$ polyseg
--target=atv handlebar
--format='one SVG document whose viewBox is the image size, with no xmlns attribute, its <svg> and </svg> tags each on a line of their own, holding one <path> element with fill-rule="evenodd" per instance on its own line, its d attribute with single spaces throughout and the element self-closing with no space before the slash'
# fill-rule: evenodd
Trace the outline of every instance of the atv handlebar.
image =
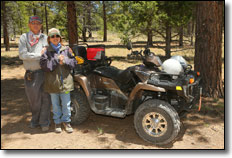
<svg viewBox="0 0 232 158">
<path fill-rule="evenodd" d="M 105 59 L 107 67 L 108 66 L 110 66 L 112 62 L 112 59 L 107 57 Z M 109 61 L 109 62 L 108 63 L 108 61 Z"/>
<path fill-rule="evenodd" d="M 141 56 L 142 59 L 144 59 L 144 56 L 148 56 L 152 54 L 152 53 L 148 47 L 146 47 L 145 50 L 135 51 L 131 51 L 130 55 L 132 55 L 139 56 L 137 55 Z M 154 52 L 153 54 L 155 55 Z"/>
</svg>

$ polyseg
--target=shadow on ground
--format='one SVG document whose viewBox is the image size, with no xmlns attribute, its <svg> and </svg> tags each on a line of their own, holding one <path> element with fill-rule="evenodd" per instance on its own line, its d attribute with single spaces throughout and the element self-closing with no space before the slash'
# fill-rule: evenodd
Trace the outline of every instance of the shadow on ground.
<svg viewBox="0 0 232 158">
<path fill-rule="evenodd" d="M 6 66 L 11 67 L 9 68 L 14 68 L 19 66 L 23 64 L 23 61 L 19 59 L 18 55 L 17 57 L 11 57 L 1 56 L 1 64 L 2 68 Z"/>
<path fill-rule="evenodd" d="M 28 102 L 26 96 L 24 88 L 24 79 L 5 79 L 1 81 L 1 115 L 3 126 L 2 124 L 1 133 L 10 137 L 10 135 L 16 133 L 20 132 L 33 134 L 42 133 L 40 129 L 36 130 L 28 128 L 30 116 L 31 116 Z M 86 122 L 80 125 L 73 127 L 83 131 L 92 131 L 95 133 L 99 133 L 99 129 L 101 129 L 103 133 L 113 134 L 117 140 L 127 143 L 137 144 L 147 146 L 153 145 L 146 142 L 139 137 L 134 129 L 133 120 L 134 115 L 127 116 L 125 119 L 116 118 L 99 115 L 92 113 Z M 201 112 L 193 111 L 187 118 L 183 119 L 184 124 L 178 137 L 177 141 L 182 141 L 183 134 L 192 135 L 199 135 L 199 142 L 207 142 L 207 138 L 204 134 L 200 132 L 200 128 L 205 126 L 205 124 L 216 123 L 223 122 L 224 114 L 224 103 L 222 103 L 218 106 L 211 107 L 210 105 L 215 103 L 216 101 L 203 100 L 203 107 Z M 18 66 L 22 64 L 21 60 L 16 57 L 11 58 L 1 57 L 1 64 L 13 68 Z M 128 62 L 125 57 L 119 57 L 113 56 L 112 59 Z M 107 142 L 108 138 L 103 136 L 99 137 L 99 141 Z M 161 147 L 171 148 L 174 144 L 170 144 Z M 52 122 L 52 129 L 48 132 L 53 132 L 54 125 Z"/>
<path fill-rule="evenodd" d="M 23 79 L 6 79 L 1 81 L 1 106 L 1 112 L 2 120 L 4 124 L 2 128 L 2 134 L 10 135 L 14 133 L 21 132 L 33 134 L 42 133 L 40 129 L 36 130 L 28 128 L 29 123 L 30 113 L 29 106 L 25 95 L 24 84 Z M 116 139 L 123 142 L 148 146 L 153 145 L 144 141 L 138 136 L 134 128 L 133 121 L 134 115 L 127 116 L 125 119 L 115 118 L 106 116 L 98 115 L 91 113 L 87 121 L 80 125 L 73 127 L 83 131 L 92 131 L 99 134 L 99 129 L 101 129 L 103 133 L 114 134 Z M 193 122 L 198 122 L 202 120 L 202 117 L 204 117 L 204 122 L 193 124 L 188 122 L 184 124 L 178 137 L 177 141 L 181 141 L 184 134 L 192 135 L 195 134 L 199 135 L 199 141 L 203 141 L 207 142 L 207 138 L 205 137 L 203 133 L 200 133 L 199 129 L 207 123 L 215 123 L 223 121 L 217 111 L 222 110 L 221 107 L 215 107 L 215 108 L 200 112 L 201 113 L 195 112 L 191 113 L 191 115 L 186 119 Z M 103 137 L 99 137 L 99 141 L 103 141 L 107 143 L 107 137 L 101 136 Z M 173 144 L 169 144 L 161 147 L 170 148 L 174 145 Z M 53 132 L 54 124 L 52 123 L 51 130 L 48 132 Z M 186 133 L 186 129 L 190 130 Z M 8 121 L 5 124 L 4 121 Z"/>
</svg>

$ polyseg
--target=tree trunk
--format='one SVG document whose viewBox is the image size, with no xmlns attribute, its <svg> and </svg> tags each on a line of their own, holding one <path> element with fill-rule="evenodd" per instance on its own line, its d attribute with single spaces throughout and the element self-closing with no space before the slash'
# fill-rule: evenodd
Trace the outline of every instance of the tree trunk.
<svg viewBox="0 0 232 158">
<path fill-rule="evenodd" d="M 44 18 L 44 13 L 42 11 L 41 16 L 42 21 L 45 21 L 43 20 Z M 42 33 L 44 33 L 44 25 L 42 25 L 41 30 Z M 45 4 L 41 2 L 40 5 L 41 8 L 43 8 L 43 4 Z"/>
<path fill-rule="evenodd" d="M 202 78 L 203 94 L 206 96 L 213 97 L 215 98 L 224 96 L 224 89 L 222 81 L 222 31 L 221 26 L 222 28 L 222 22 L 223 14 L 222 12 L 223 2 L 207 1 L 198 2 L 197 6 L 196 33 L 195 53 L 194 64 L 194 69 L 201 72 Z"/>
<path fill-rule="evenodd" d="M 191 43 L 190 41 L 192 47 L 194 44 L 193 42 L 194 32 L 195 21 L 196 20 L 192 19 L 192 24 L 191 37 Z"/>
<path fill-rule="evenodd" d="M 87 1 L 85 2 L 84 3 L 83 17 L 83 21 L 82 34 L 83 42 L 87 42 L 86 34 L 87 30 L 87 24 L 86 20 L 88 8 L 89 6 L 88 5 L 88 1 Z"/>
<path fill-rule="evenodd" d="M 19 23 L 20 29 L 20 33 L 22 36 L 23 32 L 23 29 L 21 20 L 21 16 L 20 19 Z"/>
<path fill-rule="evenodd" d="M 196 26 L 196 18 L 193 17 L 197 17 L 196 16 L 197 11 L 196 10 L 197 8 L 195 4 L 194 7 L 192 11 L 192 24 L 191 37 L 191 43 L 190 41 L 191 46 L 194 46 L 193 37 L 194 39 L 194 30 Z"/>
<path fill-rule="evenodd" d="M 87 25 L 89 36 L 90 39 L 92 36 L 91 22 L 91 7 L 92 9 L 91 1 L 86 1 L 88 2 L 87 7 L 88 7 L 87 12 L 87 17 L 88 15 L 87 21 Z"/>
<path fill-rule="evenodd" d="M 82 29 L 82 38 L 83 38 L 83 42 L 87 42 L 87 39 L 86 39 L 86 20 L 85 20 L 85 16 L 83 17 L 83 29 Z M 85 15 L 85 14 L 84 14 Z"/>
<path fill-rule="evenodd" d="M 152 30 L 149 30 L 148 33 L 148 41 L 147 39 L 148 46 L 153 46 L 153 42 L 152 38 L 153 34 L 152 36 Z"/>
<path fill-rule="evenodd" d="M 7 2 L 3 1 L 2 2 L 3 16 L 3 29 L 4 39 L 5 49 L 6 51 L 10 51 L 9 38 L 8 30 L 7 21 L 6 15 L 7 15 L 5 3 Z"/>
<path fill-rule="evenodd" d="M 76 11 L 75 5 L 74 1 L 68 1 L 67 4 L 67 11 L 68 25 L 67 23 L 68 27 L 68 32 L 69 46 L 72 47 L 73 47 L 74 44 L 78 44 L 77 26 Z"/>
<path fill-rule="evenodd" d="M 166 40 L 165 56 L 169 58 L 171 57 L 171 27 L 169 23 L 167 21 L 166 26 L 166 37 L 165 42 Z"/>
<path fill-rule="evenodd" d="M 14 38 L 15 41 L 16 37 L 16 29 L 14 25 L 13 29 L 14 35 L 13 39 Z"/>
<path fill-rule="evenodd" d="M 149 27 L 152 26 L 151 21 L 148 21 L 147 34 L 148 32 L 147 38 L 148 36 L 147 42 L 148 46 L 153 46 L 153 43 L 152 36 L 153 38 L 152 29 Z"/>
<path fill-rule="evenodd" d="M 47 12 L 47 5 L 44 1 L 45 9 L 45 14 L 46 28 L 46 32 L 48 35 L 48 25 Z"/>
<path fill-rule="evenodd" d="M 106 42 L 107 40 L 107 24 L 106 11 L 105 1 L 103 1 L 103 14 L 104 28 L 104 34 L 103 41 Z"/>
<path fill-rule="evenodd" d="M 33 14 L 34 16 L 37 15 L 36 6 L 34 2 L 33 4 Z"/>
<path fill-rule="evenodd" d="M 181 26 L 179 32 L 179 47 L 183 47 L 183 26 Z"/>
<path fill-rule="evenodd" d="M 188 22 L 187 31 L 187 36 L 191 36 L 191 31 L 192 25 L 192 21 L 190 21 Z"/>
</svg>

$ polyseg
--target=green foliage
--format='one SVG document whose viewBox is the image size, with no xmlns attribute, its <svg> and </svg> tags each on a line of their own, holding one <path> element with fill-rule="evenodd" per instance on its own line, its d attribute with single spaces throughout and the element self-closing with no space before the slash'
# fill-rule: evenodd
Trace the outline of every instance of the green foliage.
<svg viewBox="0 0 232 158">
<path fill-rule="evenodd" d="M 50 22 L 49 29 L 54 27 L 55 28 L 59 29 L 61 33 L 62 36 L 66 38 L 64 39 L 68 39 L 67 22 L 67 13 L 66 4 L 67 6 L 66 2 L 61 1 L 61 2 L 56 1 L 52 3 L 50 7 L 52 7 L 49 9 L 53 11 L 50 13 L 49 20 Z"/>
<path fill-rule="evenodd" d="M 107 18 L 107 29 L 115 32 L 119 32 L 121 37 L 122 41 L 126 41 L 133 38 L 139 34 L 148 35 L 149 32 L 160 29 L 160 30 L 164 30 L 164 27 L 167 22 L 173 27 L 178 27 L 187 23 L 191 19 L 194 6 L 195 2 L 187 1 L 105 1 Z M 62 36 L 68 39 L 67 22 L 67 16 L 66 1 L 6 1 L 7 15 L 11 32 L 10 33 L 16 32 L 16 34 L 20 34 L 29 31 L 28 26 L 28 22 L 29 16 L 33 16 L 34 12 L 43 19 L 44 33 L 46 33 L 45 12 L 45 4 L 47 7 L 48 29 L 54 27 L 58 28 L 61 32 Z M 103 14 L 102 1 L 76 1 L 77 19 L 78 31 L 78 35 L 81 36 L 83 28 L 87 25 L 93 30 L 99 32 L 99 34 L 103 34 Z M 88 19 L 88 10 L 90 11 L 91 15 L 90 19 Z M 86 25 L 84 24 L 84 17 Z"/>
<path fill-rule="evenodd" d="M 150 31 L 156 28 L 156 24 L 157 18 L 156 14 L 157 10 L 157 2 L 155 1 L 123 1 L 118 5 L 120 6 L 115 17 L 114 25 L 117 31 L 121 34 L 121 38 L 123 42 L 124 42 L 134 37 L 138 34 L 143 34 L 147 35 L 149 31 Z"/>
<path fill-rule="evenodd" d="M 16 34 L 17 34 L 25 32 L 28 30 L 28 21 L 29 17 L 27 12 L 27 8 L 28 2 L 22 1 L 7 1 L 6 3 L 6 7 L 7 13 L 5 14 L 6 16 L 7 21 L 8 25 L 9 34 L 11 37 L 14 33 L 14 29 Z"/>
<path fill-rule="evenodd" d="M 192 16 L 192 11 L 194 3 L 195 2 L 189 1 L 171 1 L 173 2 L 167 1 L 158 1 L 158 9 L 159 7 L 157 14 L 158 12 L 159 19 L 161 23 L 167 23 L 167 22 L 172 26 L 179 26 L 184 25 L 189 21 Z"/>
</svg>

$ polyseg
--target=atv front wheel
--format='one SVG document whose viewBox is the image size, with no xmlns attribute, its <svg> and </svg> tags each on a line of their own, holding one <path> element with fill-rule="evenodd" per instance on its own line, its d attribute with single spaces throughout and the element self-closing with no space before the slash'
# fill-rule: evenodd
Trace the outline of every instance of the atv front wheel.
<svg viewBox="0 0 232 158">
<path fill-rule="evenodd" d="M 80 124 L 85 121 L 88 117 L 90 113 L 90 109 L 89 104 L 85 95 L 84 91 L 81 89 L 75 89 L 75 90 L 71 92 L 71 123 L 76 125 Z"/>
<path fill-rule="evenodd" d="M 178 134 L 180 130 L 180 120 L 178 114 L 174 108 L 169 104 L 167 102 L 155 99 L 153 99 L 147 101 L 140 105 L 136 112 L 134 116 L 134 124 L 136 131 L 140 137 L 144 139 L 144 140 L 157 145 L 164 145 L 170 143 L 175 139 Z"/>
</svg>

